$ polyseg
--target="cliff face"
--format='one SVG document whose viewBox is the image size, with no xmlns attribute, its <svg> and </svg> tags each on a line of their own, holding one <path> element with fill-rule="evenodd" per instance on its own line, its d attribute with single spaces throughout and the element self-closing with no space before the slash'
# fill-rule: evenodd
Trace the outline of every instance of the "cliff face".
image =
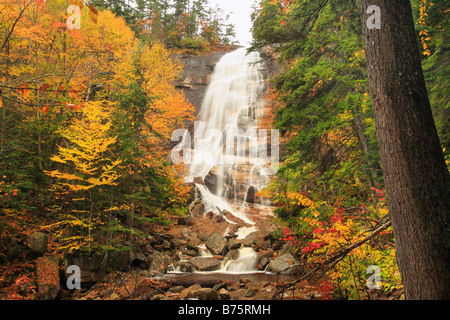
<svg viewBox="0 0 450 320">
<path fill-rule="evenodd" d="M 275 44 L 273 45 L 269 45 L 262 47 L 259 51 L 261 57 L 264 61 L 265 65 L 265 69 L 263 73 L 264 77 L 266 81 L 266 91 L 273 87 L 272 79 L 281 73 L 282 69 L 282 65 L 278 61 L 280 54 L 276 50 L 279 46 Z"/>
<path fill-rule="evenodd" d="M 197 114 L 200 112 L 201 104 L 212 74 L 217 63 L 227 52 L 223 51 L 224 52 L 211 52 L 205 55 L 194 56 L 182 55 L 176 55 L 176 58 L 180 59 L 183 65 L 183 69 L 182 78 L 175 82 L 176 87 L 183 91 L 187 99 L 195 108 Z"/>
<path fill-rule="evenodd" d="M 211 52 L 207 54 L 195 56 L 183 55 L 176 55 L 175 57 L 180 60 L 183 65 L 183 70 L 181 79 L 175 82 L 176 87 L 183 91 L 186 97 L 195 108 L 196 112 L 196 116 L 200 112 L 202 101 L 210 82 L 210 78 L 214 70 L 215 66 L 222 57 L 229 52 L 238 48 L 239 47 L 232 47 L 221 51 Z M 265 65 L 264 76 L 266 80 L 267 87 L 271 87 L 270 79 L 277 75 L 281 71 L 281 67 L 277 62 L 278 55 L 275 51 L 276 45 L 266 46 L 260 49 L 261 58 L 265 60 Z"/>
</svg>

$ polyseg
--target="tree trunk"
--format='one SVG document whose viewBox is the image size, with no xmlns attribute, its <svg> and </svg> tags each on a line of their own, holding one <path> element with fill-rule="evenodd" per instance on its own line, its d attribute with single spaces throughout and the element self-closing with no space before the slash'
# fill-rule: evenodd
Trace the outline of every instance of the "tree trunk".
<svg viewBox="0 0 450 320">
<path fill-rule="evenodd" d="M 393 226 L 397 253 L 397 259 L 407 299 L 450 299 L 450 175 L 445 165 L 443 154 L 434 122 L 423 75 L 412 15 L 410 0 L 389 1 L 385 0 L 359 0 L 368 68 L 370 94 L 374 110 L 374 117 L 389 208 Z M 381 29 L 369 29 L 366 23 L 374 12 L 366 12 L 369 5 L 377 5 L 381 10 Z"/>
</svg>

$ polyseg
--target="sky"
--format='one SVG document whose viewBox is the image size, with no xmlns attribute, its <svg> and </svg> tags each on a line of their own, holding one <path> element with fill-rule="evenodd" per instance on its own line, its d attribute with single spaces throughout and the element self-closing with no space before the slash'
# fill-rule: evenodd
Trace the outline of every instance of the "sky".
<svg viewBox="0 0 450 320">
<path fill-rule="evenodd" d="M 255 0 L 210 0 L 211 5 L 212 9 L 216 7 L 216 4 L 227 13 L 233 13 L 230 18 L 230 22 L 235 26 L 236 40 L 242 45 L 248 47 L 252 40 L 251 30 L 251 20 L 250 16 L 252 12 L 252 6 L 255 2 Z"/>
</svg>

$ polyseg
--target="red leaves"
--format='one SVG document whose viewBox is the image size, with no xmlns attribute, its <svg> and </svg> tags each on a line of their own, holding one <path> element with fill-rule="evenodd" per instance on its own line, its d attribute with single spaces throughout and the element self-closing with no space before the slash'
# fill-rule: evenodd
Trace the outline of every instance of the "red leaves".
<svg viewBox="0 0 450 320">
<path fill-rule="evenodd" d="M 283 231 L 283 237 L 280 238 L 280 240 L 284 241 L 296 246 L 300 246 L 301 244 L 300 240 L 297 237 L 293 231 L 286 227 Z"/>
<path fill-rule="evenodd" d="M 314 242 L 307 245 L 302 249 L 303 254 L 304 253 L 308 253 L 314 251 L 314 250 L 322 248 L 325 244 L 326 243 L 320 242 Z"/>
<path fill-rule="evenodd" d="M 322 300 L 329 300 L 333 299 L 333 294 L 334 288 L 333 284 L 329 281 L 323 281 L 319 286 L 319 292 L 322 293 Z"/>
<path fill-rule="evenodd" d="M 39 10 L 42 6 L 43 6 L 45 2 L 43 1 L 45 0 L 35 0 L 35 2 Z"/>
</svg>

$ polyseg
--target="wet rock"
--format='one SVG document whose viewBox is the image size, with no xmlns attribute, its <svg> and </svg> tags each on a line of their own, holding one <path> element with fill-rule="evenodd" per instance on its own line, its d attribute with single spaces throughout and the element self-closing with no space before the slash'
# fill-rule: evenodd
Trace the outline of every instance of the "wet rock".
<svg viewBox="0 0 450 320">
<path fill-rule="evenodd" d="M 246 200 L 246 202 L 250 203 L 254 203 L 255 202 L 255 198 L 256 190 L 254 186 L 250 186 L 247 191 Z"/>
<path fill-rule="evenodd" d="M 189 272 L 189 273 L 197 271 L 195 265 L 191 263 L 191 262 L 193 258 L 191 258 L 190 261 L 182 261 L 175 263 L 175 269 L 181 272 Z"/>
<path fill-rule="evenodd" d="M 220 234 L 216 232 L 211 235 L 206 242 L 206 247 L 215 255 L 221 255 L 224 247 L 227 243 L 227 239 L 225 238 Z"/>
<path fill-rule="evenodd" d="M 270 262 L 271 257 L 273 256 L 273 252 L 271 251 L 267 251 L 269 252 L 258 252 L 257 255 L 257 269 L 260 270 L 265 270 L 265 269 Z"/>
<path fill-rule="evenodd" d="M 225 257 L 225 259 L 228 259 L 235 260 L 239 258 L 239 249 L 232 249 L 231 251 L 230 249 Z"/>
<path fill-rule="evenodd" d="M 175 81 L 175 86 L 182 90 L 187 99 L 194 107 L 197 113 L 200 111 L 201 106 L 209 81 L 209 79 L 214 70 L 214 67 L 220 59 L 226 52 L 219 51 L 215 52 L 210 52 L 198 56 L 186 55 L 176 55 L 177 59 L 180 59 L 183 65 L 182 74 L 179 80 Z"/>
<path fill-rule="evenodd" d="M 290 274 L 288 275 L 299 273 L 301 270 L 301 266 L 299 262 L 289 253 L 287 253 L 273 260 L 269 263 L 269 267 L 273 272 L 283 274 Z"/>
<path fill-rule="evenodd" d="M 230 239 L 227 244 L 228 249 L 230 250 L 234 249 L 238 249 L 241 248 L 242 244 L 240 241 L 234 239 Z"/>
<path fill-rule="evenodd" d="M 176 287 L 172 287 L 168 289 L 168 292 L 173 293 L 181 293 L 185 288 L 182 286 L 174 286 Z"/>
<path fill-rule="evenodd" d="M 217 191 L 218 175 L 218 173 L 219 169 L 217 167 L 213 167 L 207 175 L 205 176 L 204 180 L 204 184 L 214 195 Z"/>
<path fill-rule="evenodd" d="M 204 181 L 203 177 L 195 177 L 193 180 L 194 184 L 197 184 L 204 185 Z"/>
<path fill-rule="evenodd" d="M 198 250 L 196 250 L 188 248 L 182 248 L 180 251 L 184 254 L 189 256 L 194 257 L 198 255 Z"/>
<path fill-rule="evenodd" d="M 195 294 L 195 298 L 199 299 L 200 300 L 218 300 L 219 296 L 219 293 L 211 288 L 200 288 Z"/>
<path fill-rule="evenodd" d="M 247 290 L 244 295 L 244 297 L 248 297 L 247 298 L 255 296 L 257 294 L 251 289 L 247 289 Z"/>
<path fill-rule="evenodd" d="M 227 289 L 225 288 L 227 288 L 227 284 L 223 282 L 219 283 L 213 286 L 213 289 L 217 291 L 218 291 L 223 288 Z"/>
<path fill-rule="evenodd" d="M 205 258 L 196 257 L 189 261 L 196 269 L 198 271 L 214 271 L 219 269 L 221 264 L 221 261 L 212 257 L 203 257 Z"/>
<path fill-rule="evenodd" d="M 219 298 L 222 300 L 230 300 L 231 298 L 229 292 L 224 288 L 223 288 L 218 291 L 219 295 Z"/>
</svg>

